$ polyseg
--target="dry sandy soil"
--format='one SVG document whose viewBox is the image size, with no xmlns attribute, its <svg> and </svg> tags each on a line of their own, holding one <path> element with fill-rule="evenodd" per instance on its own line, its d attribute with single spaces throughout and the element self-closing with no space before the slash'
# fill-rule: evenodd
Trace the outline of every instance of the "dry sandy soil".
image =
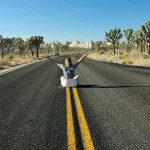
<svg viewBox="0 0 150 150">
<path fill-rule="evenodd" d="M 119 58 L 117 54 L 113 54 L 113 52 L 110 52 L 110 51 L 106 53 L 102 54 L 95 52 L 92 53 L 88 55 L 89 58 L 97 60 L 104 62 L 115 63 L 129 65 L 137 66 L 141 66 L 150 67 L 150 55 L 146 53 L 136 52 L 138 51 L 133 50 L 133 51 L 128 53 L 126 52 L 121 52 L 119 56 Z"/>
<path fill-rule="evenodd" d="M 25 56 L 20 57 L 19 55 L 9 55 L 11 56 L 6 56 L 2 59 L 1 57 L 0 60 L 0 70 L 12 67 L 18 65 L 23 64 L 37 60 L 39 60 L 35 57 L 37 56 L 32 56 L 34 57 L 27 55 L 24 57 Z M 41 55 L 40 53 L 39 57 L 40 55 L 40 59 L 44 58 L 47 56 L 45 55 Z"/>
</svg>

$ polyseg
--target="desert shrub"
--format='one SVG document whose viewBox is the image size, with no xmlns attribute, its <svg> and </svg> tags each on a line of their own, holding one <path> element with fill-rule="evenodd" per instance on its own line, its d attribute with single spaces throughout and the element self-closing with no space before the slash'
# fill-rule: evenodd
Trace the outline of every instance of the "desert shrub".
<svg viewBox="0 0 150 150">
<path fill-rule="evenodd" d="M 128 61 L 124 60 L 123 59 L 122 64 L 126 65 L 124 64 L 127 64 L 127 62 Z"/>
<path fill-rule="evenodd" d="M 12 54 L 8 56 L 9 60 L 12 61 L 13 60 L 15 56 Z"/>
<path fill-rule="evenodd" d="M 114 63 L 114 61 L 113 60 L 109 60 L 109 63 Z"/>
<path fill-rule="evenodd" d="M 120 51 L 120 55 L 123 55 L 125 53 L 122 51 Z"/>
<path fill-rule="evenodd" d="M 148 59 L 149 57 L 149 55 L 145 53 L 144 52 L 143 57 L 144 59 Z"/>
<path fill-rule="evenodd" d="M 32 58 L 34 60 L 38 60 L 35 54 Z"/>
<path fill-rule="evenodd" d="M 103 54 L 102 51 L 98 50 L 97 53 L 99 55 Z"/>
<path fill-rule="evenodd" d="M 128 63 L 130 65 L 134 64 L 133 63 L 133 61 L 129 60 Z"/>
<path fill-rule="evenodd" d="M 100 59 L 101 62 L 106 62 L 108 61 L 104 58 Z"/>
<path fill-rule="evenodd" d="M 129 54 L 125 53 L 120 56 L 122 60 L 123 59 L 125 59 L 129 56 L 127 55 Z"/>
<path fill-rule="evenodd" d="M 3 66 L 4 65 L 9 66 L 10 64 L 10 63 L 5 57 L 4 59 L 0 59 L 0 65 Z"/>
</svg>

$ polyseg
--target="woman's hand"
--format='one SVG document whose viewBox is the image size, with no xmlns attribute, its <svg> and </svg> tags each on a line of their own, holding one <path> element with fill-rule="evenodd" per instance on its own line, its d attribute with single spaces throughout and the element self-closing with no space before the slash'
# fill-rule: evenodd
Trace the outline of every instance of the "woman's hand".
<svg viewBox="0 0 150 150">
<path fill-rule="evenodd" d="M 88 52 L 82 56 L 85 57 L 89 54 L 91 53 L 89 52 Z"/>
<path fill-rule="evenodd" d="M 91 53 L 89 52 L 88 52 L 82 56 L 77 62 L 76 64 L 80 64 L 87 55 Z"/>
<path fill-rule="evenodd" d="M 55 60 L 51 58 L 49 59 L 59 67 L 61 68 L 61 65 L 63 64 L 61 64 Z"/>
<path fill-rule="evenodd" d="M 88 52 L 84 55 L 88 56 L 87 55 L 91 53 L 92 52 Z"/>
</svg>

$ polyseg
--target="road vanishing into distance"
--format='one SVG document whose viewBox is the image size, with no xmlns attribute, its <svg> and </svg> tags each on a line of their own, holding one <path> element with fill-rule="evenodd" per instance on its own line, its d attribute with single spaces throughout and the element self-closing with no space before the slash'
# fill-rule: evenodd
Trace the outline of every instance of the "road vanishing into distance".
<svg viewBox="0 0 150 150">
<path fill-rule="evenodd" d="M 62 71 L 48 59 L 25 67 L 0 76 L 0 150 L 68 150 L 66 149 L 75 150 L 83 150 L 81 149 L 90 150 L 150 150 L 150 68 L 134 67 L 125 66 L 114 64 L 103 63 L 86 58 L 76 70 L 76 74 L 79 74 L 79 83 L 78 87 L 70 88 L 64 88 L 60 86 L 60 76 L 62 75 Z M 58 57 L 57 60 L 63 63 L 64 57 Z M 78 58 L 74 57 L 74 61 Z"/>
</svg>

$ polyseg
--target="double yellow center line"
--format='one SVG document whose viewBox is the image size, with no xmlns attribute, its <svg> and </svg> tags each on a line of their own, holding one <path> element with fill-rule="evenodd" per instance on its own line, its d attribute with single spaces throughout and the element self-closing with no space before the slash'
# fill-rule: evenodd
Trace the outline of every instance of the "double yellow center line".
<svg viewBox="0 0 150 150">
<path fill-rule="evenodd" d="M 80 130 L 81 133 L 83 146 L 85 150 L 94 150 L 94 146 L 89 130 L 85 117 L 80 100 L 77 90 L 74 86 L 72 89 L 73 90 L 73 94 L 75 103 L 76 110 L 79 124 Z M 73 117 L 72 107 L 71 103 L 70 88 L 68 87 L 66 87 L 66 98 L 67 114 L 67 130 L 68 146 L 68 150 L 76 150 L 76 142 L 75 133 Z"/>
</svg>

